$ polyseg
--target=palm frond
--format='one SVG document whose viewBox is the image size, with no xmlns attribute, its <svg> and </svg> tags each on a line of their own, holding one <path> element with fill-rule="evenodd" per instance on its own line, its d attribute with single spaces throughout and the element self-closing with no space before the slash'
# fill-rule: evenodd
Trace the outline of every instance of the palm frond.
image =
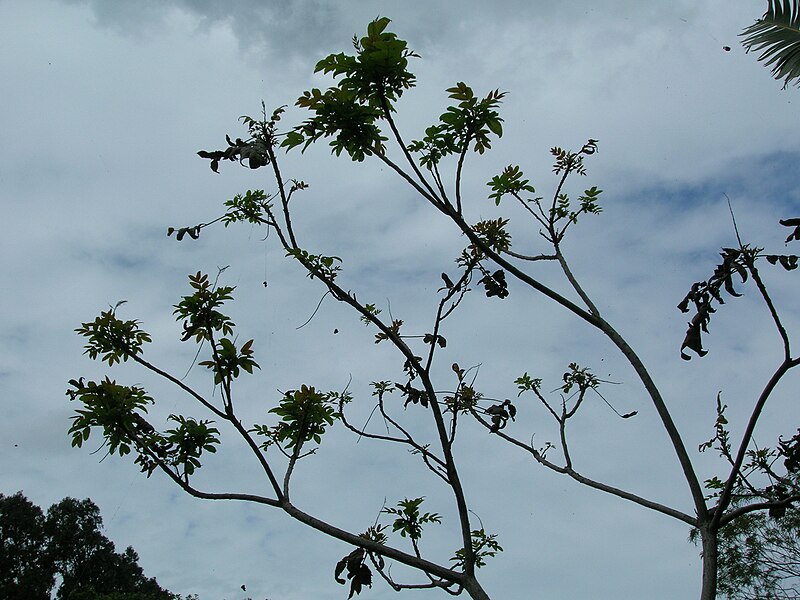
<svg viewBox="0 0 800 600">
<path fill-rule="evenodd" d="M 761 19 L 745 29 L 740 35 L 744 37 L 742 43 L 747 51 L 762 51 L 757 60 L 765 62 L 765 66 L 772 67 L 772 74 L 777 80 L 784 79 L 784 89 L 793 79 L 795 84 L 800 85 L 800 0 L 768 0 L 768 9 Z"/>
</svg>

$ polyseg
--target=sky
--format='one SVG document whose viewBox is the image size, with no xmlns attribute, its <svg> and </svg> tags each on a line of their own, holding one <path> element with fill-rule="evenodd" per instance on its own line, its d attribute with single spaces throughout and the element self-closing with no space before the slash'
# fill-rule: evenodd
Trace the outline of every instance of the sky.
<svg viewBox="0 0 800 600">
<path fill-rule="evenodd" d="M 406 139 L 417 139 L 447 106 L 446 88 L 464 80 L 480 94 L 504 89 L 504 135 L 484 157 L 469 157 L 465 174 L 465 211 L 471 220 L 511 216 L 515 250 L 536 253 L 545 249 L 534 225 L 513 207 L 488 201 L 485 182 L 509 164 L 519 164 L 542 197 L 554 193 L 550 147 L 580 148 L 589 137 L 599 140 L 599 152 L 587 159 L 588 176 L 569 183 L 572 194 L 594 185 L 602 189 L 603 214 L 580 221 L 563 248 L 575 272 L 602 311 L 649 365 L 704 479 L 722 472 L 718 458 L 694 450 L 712 435 L 717 392 L 727 404 L 734 438 L 780 355 L 780 343 L 752 288 L 714 316 L 705 359 L 679 359 L 687 318 L 675 308 L 693 283 L 712 274 L 720 247 L 737 244 L 726 196 L 744 241 L 782 253 L 786 234 L 777 219 L 799 216 L 797 88 L 783 88 L 739 43 L 737 34 L 761 15 L 766 3 L 753 1 L 460 2 L 143 0 L 133 4 L 106 0 L 2 0 L 0 4 L 0 131 L 0 267 L 5 291 L 0 297 L 0 494 L 19 491 L 44 508 L 66 496 L 93 499 L 101 509 L 107 534 L 120 549 L 133 544 L 145 572 L 173 592 L 214 600 L 243 598 L 284 600 L 344 598 L 348 590 L 333 581 L 334 565 L 352 549 L 288 519 L 273 508 L 191 499 L 158 473 L 147 480 L 129 457 L 105 456 L 96 436 L 81 450 L 71 448 L 67 432 L 74 407 L 64 394 L 69 378 L 111 376 L 122 383 L 143 385 L 158 400 L 149 417 L 158 425 L 171 413 L 209 418 L 173 387 L 128 363 L 110 370 L 87 359 L 74 329 L 121 299 L 120 317 L 139 320 L 155 341 L 144 356 L 212 397 L 212 382 L 193 362 L 195 347 L 181 341 L 171 308 L 188 290 L 186 274 L 226 267 L 220 283 L 237 286 L 230 312 L 242 336 L 252 337 L 260 371 L 237 384 L 237 409 L 245 423 L 267 422 L 281 391 L 303 385 L 353 392 L 352 420 L 363 424 L 373 407 L 369 381 L 401 378 L 402 361 L 348 310 L 328 297 L 306 327 L 324 291 L 290 262 L 264 230 L 244 225 L 205 230 L 199 240 L 177 243 L 165 230 L 209 221 L 223 212 L 222 202 L 247 189 L 275 187 L 266 173 L 226 165 L 215 175 L 195 152 L 223 147 L 225 134 L 244 135 L 238 116 L 287 104 L 287 128 L 305 116 L 291 105 L 303 90 L 331 84 L 312 67 L 328 53 L 351 50 L 350 39 L 381 14 L 421 57 L 411 62 L 418 84 L 399 103 L 397 119 Z M 698 595 L 701 565 L 685 524 L 591 490 L 544 469 L 471 423 L 463 423 L 455 449 L 471 510 L 506 550 L 479 573 L 492 598 L 684 598 Z M 472 293 L 444 328 L 448 344 L 434 373 L 443 391 L 454 384 L 448 365 L 480 366 L 474 385 L 488 397 L 515 398 L 514 379 L 526 371 L 556 389 L 567 364 L 576 360 L 610 382 L 603 395 L 620 413 L 638 410 L 637 417 L 621 421 L 597 396 L 588 402 L 569 432 L 575 467 L 589 476 L 692 513 L 690 497 L 667 439 L 634 374 L 608 342 L 561 309 L 514 283 L 504 301 Z M 424 333 L 432 322 L 443 270 L 453 275 L 464 238 L 377 160 L 355 165 L 320 146 L 280 158 L 283 173 L 311 184 L 296 201 L 295 225 L 306 247 L 343 257 L 342 285 L 404 320 L 406 331 Z M 295 474 L 293 498 L 302 509 L 357 533 L 373 524 L 383 504 L 420 496 L 444 520 L 422 539 L 431 558 L 447 563 L 459 539 L 450 494 L 415 458 L 399 448 L 357 439 L 338 426 Z M 196 485 L 211 491 L 269 492 L 250 456 L 228 431 L 220 453 L 205 460 Z M 800 414 L 791 394 L 798 382 L 791 376 L 778 390 L 755 437 L 761 446 L 794 434 Z M 557 441 L 557 432 L 540 406 L 521 397 L 512 431 L 523 440 Z M 771 270 L 764 275 L 790 331 L 800 328 L 795 275 Z M 427 436 L 425 413 L 415 405 L 404 411 L 396 398 L 398 418 Z M 563 293 L 570 292 L 551 264 L 531 270 Z M 361 596 L 378 600 L 397 596 L 379 581 Z M 397 565 L 392 574 L 419 581 Z M 417 598 L 442 597 L 440 592 L 417 592 Z"/>
</svg>

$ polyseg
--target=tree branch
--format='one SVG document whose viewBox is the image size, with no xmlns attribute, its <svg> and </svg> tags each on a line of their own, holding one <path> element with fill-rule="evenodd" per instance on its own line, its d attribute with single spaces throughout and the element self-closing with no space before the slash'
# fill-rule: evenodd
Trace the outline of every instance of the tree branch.
<svg viewBox="0 0 800 600">
<path fill-rule="evenodd" d="M 571 468 L 560 466 L 548 460 L 537 450 L 530 445 L 522 442 L 502 431 L 495 431 L 494 434 L 531 454 L 535 460 L 550 470 L 567 475 L 580 483 L 592 488 L 623 498 L 641 506 L 672 517 L 684 522 L 694 527 L 698 526 L 698 519 L 680 511 L 629 492 L 594 480 L 584 476 Z M 488 431 L 492 426 L 477 413 L 473 411 L 473 415 Z"/>
</svg>

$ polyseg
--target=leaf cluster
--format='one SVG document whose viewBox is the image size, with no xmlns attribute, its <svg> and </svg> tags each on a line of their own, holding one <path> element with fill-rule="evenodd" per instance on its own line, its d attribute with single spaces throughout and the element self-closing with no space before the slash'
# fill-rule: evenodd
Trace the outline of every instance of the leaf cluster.
<svg viewBox="0 0 800 600">
<path fill-rule="evenodd" d="M 334 137 L 329 144 L 334 155 L 339 156 L 345 151 L 354 161 L 361 162 L 368 156 L 383 151 L 383 143 L 389 139 L 383 136 L 376 122 L 384 113 L 382 109 L 359 103 L 354 92 L 332 87 L 324 91 L 314 88 L 306 92 L 296 101 L 296 105 L 314 112 L 314 116 L 288 133 L 281 146 L 289 150 L 302 144 L 304 152 L 309 145 L 324 137 Z"/>
<path fill-rule="evenodd" d="M 744 30 L 740 35 L 744 37 L 742 43 L 748 51 L 761 51 L 758 61 L 765 61 L 765 66 L 772 66 L 771 72 L 776 80 L 784 79 L 784 88 L 786 88 L 791 80 L 800 78 L 800 3 L 796 0 L 768 0 L 768 8 L 763 17 Z"/>
<path fill-rule="evenodd" d="M 181 467 L 186 478 L 194 473 L 201 465 L 199 459 L 203 452 L 216 453 L 216 447 L 220 442 L 218 437 L 219 431 L 214 427 L 209 426 L 212 422 L 208 420 L 197 420 L 179 415 L 170 415 L 169 419 L 177 423 L 177 427 L 165 431 L 165 439 L 170 445 L 170 463 Z"/>
<path fill-rule="evenodd" d="M 511 245 L 511 235 L 507 232 L 505 228 L 510 221 L 501 217 L 496 219 L 479 221 L 471 228 L 482 243 L 495 252 L 500 253 L 504 252 L 510 249 Z M 458 261 L 466 267 L 472 262 L 468 259 L 475 259 L 480 260 L 484 258 L 483 251 L 475 244 L 470 244 L 465 255 Z"/>
<path fill-rule="evenodd" d="M 92 322 L 85 322 L 74 331 L 82 336 L 87 337 L 88 341 L 84 348 L 84 353 L 94 360 L 100 357 L 101 361 L 106 362 L 111 366 L 116 363 L 125 362 L 131 357 L 141 353 L 143 344 L 152 342 L 151 336 L 139 327 L 140 322 L 136 320 L 123 321 L 117 317 L 113 308 L 103 312 Z"/>
<path fill-rule="evenodd" d="M 404 407 L 405 408 L 410 404 L 419 404 L 423 407 L 427 408 L 429 405 L 429 398 L 427 393 L 425 390 L 413 387 L 410 383 L 406 384 L 396 383 L 395 387 L 400 390 L 405 398 Z"/>
<path fill-rule="evenodd" d="M 396 508 L 388 507 L 382 510 L 383 513 L 397 516 L 392 525 L 392 531 L 400 533 L 401 537 L 407 537 L 415 542 L 421 538 L 423 525 L 427 523 L 441 523 L 441 517 L 436 513 L 421 513 L 420 508 L 424 500 L 424 496 L 410 500 L 406 498 L 398 503 Z"/>
<path fill-rule="evenodd" d="M 198 342 L 205 340 L 211 340 L 213 332 L 220 332 L 224 335 L 232 335 L 234 324 L 230 318 L 218 310 L 225 302 L 232 299 L 232 293 L 236 287 L 223 286 L 217 287 L 211 283 L 207 275 L 198 271 L 195 275 L 189 275 L 189 284 L 195 291 L 190 295 L 182 297 L 181 301 L 175 306 L 173 313 L 178 321 L 183 320 L 183 331 L 182 341 L 186 341 L 193 337 Z"/>
<path fill-rule="evenodd" d="M 568 195 L 564 193 L 558 194 L 556 198 L 556 203 L 552 210 L 552 214 L 555 221 L 565 219 L 572 224 L 576 223 L 578 218 L 582 214 L 598 214 L 603 211 L 599 204 L 599 197 L 602 191 L 595 186 L 585 190 L 578 199 L 579 205 L 576 211 L 573 209 Z"/>
<path fill-rule="evenodd" d="M 497 541 L 497 535 L 493 534 L 487 535 L 483 528 L 471 531 L 471 541 L 473 553 L 475 557 L 475 567 L 480 568 L 486 565 L 486 557 L 493 557 L 504 550 Z M 465 553 L 463 548 L 456 551 L 454 556 L 450 560 L 455 562 L 455 568 L 463 567 L 465 562 Z"/>
<path fill-rule="evenodd" d="M 527 391 L 538 391 L 541 387 L 542 379 L 538 378 L 531 378 L 526 371 L 522 376 L 518 377 L 514 382 L 517 386 L 519 390 L 518 397 Z"/>
<path fill-rule="evenodd" d="M 89 438 L 93 428 L 100 428 L 109 453 L 123 456 L 135 450 L 139 453 L 136 462 L 149 477 L 158 466 L 157 457 L 177 469 L 186 478 L 201 466 L 199 459 L 204 451 L 214 453 L 219 442 L 217 429 L 210 426 L 211 421 L 188 418 L 178 415 L 170 415 L 169 419 L 177 423 L 177 427 L 160 434 L 144 417 L 148 406 L 155 401 L 139 386 L 122 386 L 106 377 L 102 382 L 70 380 L 71 389 L 67 393 L 71 400 L 79 400 L 84 407 L 76 410 L 68 433 L 72 436 L 72 447 L 81 447 Z"/>
<path fill-rule="evenodd" d="M 340 257 L 334 256 L 329 256 L 312 254 L 305 250 L 300 248 L 291 248 L 287 250 L 286 255 L 293 257 L 301 263 L 308 271 L 308 277 L 312 279 L 317 276 L 329 281 L 333 281 L 341 270 L 341 266 L 337 264 L 342 262 Z"/>
<path fill-rule="evenodd" d="M 474 151 L 480 154 L 491 148 L 490 134 L 502 137 L 502 120 L 497 109 L 506 93 L 495 90 L 491 91 L 483 98 L 476 97 L 472 88 L 463 82 L 459 82 L 454 86 L 447 89 L 450 98 L 456 100 L 457 104 L 448 107 L 440 117 L 440 123 L 427 128 L 424 137 L 408 145 L 408 150 L 420 154 L 420 164 L 431 169 L 436 166 L 443 157 L 453 154 L 466 152 L 471 143 Z"/>
<path fill-rule="evenodd" d="M 570 173 L 576 173 L 582 176 L 586 176 L 586 170 L 583 163 L 584 157 L 596 153 L 598 140 L 594 139 L 589 139 L 585 145 L 577 152 L 568 151 L 559 147 L 555 147 L 551 148 L 550 153 L 554 156 L 555 160 L 552 170 L 555 174 Z"/>
<path fill-rule="evenodd" d="M 600 383 L 598 378 L 592 373 L 588 367 L 581 367 L 576 363 L 569 363 L 567 371 L 562 376 L 563 383 L 561 390 L 566 394 L 570 393 L 574 387 L 577 387 L 581 395 L 590 389 L 596 389 Z"/>
<path fill-rule="evenodd" d="M 494 200 L 496 205 L 499 205 L 503 196 L 509 194 L 518 196 L 523 192 L 535 193 L 534 187 L 530 185 L 528 179 L 523 179 L 524 175 L 519 166 L 515 165 L 510 165 L 504 168 L 502 173 L 493 177 L 487 184 L 491 188 L 492 192 L 488 198 Z"/>
<path fill-rule="evenodd" d="M 446 396 L 444 400 L 449 409 L 455 412 L 467 413 L 475 409 L 479 401 L 483 398 L 483 394 L 475 389 L 472 385 L 466 383 L 466 375 L 467 371 L 459 366 L 458 363 L 453 363 L 451 368 L 458 378 L 458 385 L 454 394 Z"/>
<path fill-rule="evenodd" d="M 222 221 L 227 228 L 231 223 L 241 222 L 246 222 L 257 225 L 268 223 L 264 217 L 268 212 L 270 205 L 264 190 L 248 190 L 243 194 L 237 194 L 231 199 L 224 202 L 227 209 L 226 213 L 222 216 Z"/>
<path fill-rule="evenodd" d="M 359 39 L 354 36 L 353 45 L 356 51 L 356 56 L 347 55 L 343 53 L 330 55 L 318 62 L 314 72 L 330 73 L 336 78 L 343 76 L 337 85 L 339 89 L 353 92 L 357 101 L 367 103 L 375 107 L 383 108 L 383 99 L 393 103 L 401 97 L 404 91 L 415 86 L 416 77 L 408 71 L 408 58 L 419 56 L 408 48 L 407 42 L 398 38 L 396 34 L 385 30 L 391 21 L 388 17 L 380 17 L 368 24 L 367 35 Z"/>
<path fill-rule="evenodd" d="M 271 441 L 299 451 L 303 444 L 310 441 L 320 444 L 322 436 L 328 427 L 332 425 L 338 416 L 335 405 L 329 394 L 316 391 L 314 387 L 303 386 L 298 390 L 291 390 L 285 393 L 278 406 L 268 411 L 281 417 L 281 422 L 273 428 L 260 427 L 256 428 L 257 433 L 268 436 Z"/>
<path fill-rule="evenodd" d="M 229 381 L 239 376 L 242 369 L 251 375 L 254 368 L 260 368 L 253 358 L 252 339 L 247 341 L 238 351 L 234 342 L 227 338 L 223 338 L 216 342 L 212 360 L 201 361 L 198 365 L 206 367 L 214 371 L 214 384 L 220 384 L 224 381 Z"/>
<path fill-rule="evenodd" d="M 408 69 L 408 58 L 418 56 L 407 48 L 407 42 L 397 38 L 396 34 L 386 31 L 390 19 L 383 17 L 370 22 L 365 37 L 354 38 L 355 56 L 342 53 L 329 55 L 317 63 L 315 71 L 332 74 L 334 78 L 341 78 L 336 86 L 323 91 L 315 88 L 302 94 L 296 102 L 297 106 L 310 110 L 315 115 L 287 134 L 282 146 L 290 149 L 303 144 L 303 151 L 312 143 L 323 137 L 336 137 L 329 143 L 337 157 L 344 151 L 355 161 L 363 161 L 365 157 L 383 151 L 383 142 L 387 140 L 380 131 L 376 121 L 385 118 L 404 91 L 415 85 L 415 77 Z"/>
<path fill-rule="evenodd" d="M 788 440 L 779 439 L 778 448 L 781 456 L 785 457 L 784 465 L 788 472 L 794 474 L 798 474 L 800 471 L 800 429 L 798 429 L 798 433 Z"/>
<path fill-rule="evenodd" d="M 381 309 L 377 308 L 375 304 L 368 303 L 364 305 L 364 309 L 369 313 L 374 316 L 378 315 L 382 312 Z M 361 315 L 360 319 L 365 325 L 369 325 L 373 322 L 365 315 Z"/>
<path fill-rule="evenodd" d="M 146 394 L 145 390 L 137 386 L 122 386 L 107 377 L 99 382 L 90 381 L 84 384 L 83 379 L 68 381 L 71 388 L 66 392 L 71 400 L 79 400 L 84 408 L 76 409 L 68 432 L 72 437 L 72 447 L 80 447 L 89 439 L 92 427 L 100 427 L 110 454 L 123 456 L 129 453 L 136 444 L 137 434 L 150 432 L 147 427 L 143 427 L 141 413 L 147 413 L 147 406 L 154 403 L 153 398 Z"/>
</svg>

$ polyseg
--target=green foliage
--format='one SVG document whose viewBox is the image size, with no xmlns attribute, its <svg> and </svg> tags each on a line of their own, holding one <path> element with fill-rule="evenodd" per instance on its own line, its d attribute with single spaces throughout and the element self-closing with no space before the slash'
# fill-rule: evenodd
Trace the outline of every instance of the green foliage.
<svg viewBox="0 0 800 600">
<path fill-rule="evenodd" d="M 440 117 L 440 123 L 425 129 L 425 137 L 421 140 L 412 142 L 408 147 L 410 151 L 420 153 L 420 164 L 432 170 L 444 156 L 456 153 L 465 153 L 471 143 L 475 152 L 482 154 L 491 147 L 490 135 L 502 136 L 502 121 L 497 108 L 506 94 L 497 90 L 491 91 L 483 99 L 478 99 L 471 88 L 463 82 L 458 82 L 455 86 L 447 89 L 450 98 L 458 101 L 457 105 L 449 106 Z"/>
<path fill-rule="evenodd" d="M 534 187 L 529 184 L 529 179 L 523 179 L 523 173 L 517 165 L 510 165 L 505 168 L 501 174 L 492 178 L 487 184 L 491 189 L 493 193 L 489 195 L 489 199 L 493 199 L 499 207 L 503 195 L 510 194 L 517 196 L 524 191 L 535 193 Z"/>
<path fill-rule="evenodd" d="M 221 306 L 227 301 L 232 299 L 232 293 L 235 288 L 226 286 L 218 287 L 211 284 L 207 275 L 198 271 L 195 275 L 189 275 L 190 286 L 196 290 L 190 295 L 182 297 L 181 301 L 175 306 L 173 313 L 178 321 L 184 320 L 183 326 L 184 330 L 182 341 L 186 341 L 192 337 L 198 342 L 205 340 L 211 340 L 214 332 L 220 332 L 224 335 L 232 335 L 234 324 L 229 317 L 217 310 Z"/>
<path fill-rule="evenodd" d="M 121 386 L 107 378 L 99 383 L 71 380 L 70 385 L 74 388 L 68 392 L 72 400 L 80 400 L 85 407 L 75 411 L 69 432 L 72 436 L 72 446 L 81 447 L 89 438 L 93 427 L 101 428 L 104 441 L 109 453 L 123 456 L 135 449 L 139 455 L 136 461 L 149 476 L 158 465 L 153 453 L 170 466 L 177 467 L 185 478 L 192 474 L 201 466 L 199 459 L 203 451 L 214 453 L 219 442 L 217 429 L 209 426 L 210 421 L 198 421 L 178 415 L 170 415 L 169 419 L 177 423 L 177 427 L 161 435 L 144 418 L 141 413 L 147 413 L 147 404 L 154 404 L 153 399 L 137 386 Z"/>
<path fill-rule="evenodd" d="M 339 89 L 353 93 L 357 102 L 365 102 L 377 107 L 384 108 L 384 100 L 392 103 L 401 97 L 404 91 L 414 86 L 417 78 L 407 70 L 409 57 L 419 57 L 408 48 L 406 41 L 397 38 L 396 34 L 385 30 L 391 20 L 385 17 L 381 17 L 368 24 L 367 35 L 359 39 L 354 38 L 353 44 L 357 52 L 356 57 L 343 54 L 332 54 L 316 63 L 315 72 L 330 73 L 336 78 L 343 76 L 338 85 Z"/>
<path fill-rule="evenodd" d="M 542 380 L 539 378 L 531 378 L 526 371 L 525 373 L 514 381 L 519 390 L 518 397 L 523 393 L 527 391 L 537 391 L 541 388 Z"/>
<path fill-rule="evenodd" d="M 489 135 L 494 133 L 498 138 L 502 136 L 502 119 L 499 115 L 497 108 L 502 100 L 506 93 L 498 90 L 491 91 L 483 98 L 479 100 L 474 94 L 473 89 L 462 82 L 458 82 L 455 86 L 447 89 L 450 98 L 460 101 L 457 106 L 450 106 L 440 117 L 444 131 L 450 131 L 457 137 L 462 152 L 470 143 L 474 143 L 473 150 L 480 154 L 491 148 Z"/>
<path fill-rule="evenodd" d="M 364 305 L 364 309 L 372 315 L 375 316 L 379 315 L 382 311 L 373 304 L 368 303 Z M 361 315 L 360 320 L 366 324 L 364 325 L 370 325 L 371 323 L 370 319 L 366 315 Z"/>
<path fill-rule="evenodd" d="M 552 170 L 557 175 L 561 174 L 565 176 L 572 173 L 583 176 L 587 175 L 584 163 L 584 157 L 592 155 L 597 152 L 597 139 L 589 139 L 585 145 L 577 152 L 568 151 L 559 147 L 555 147 L 551 148 L 550 153 L 556 158 Z"/>
<path fill-rule="evenodd" d="M 429 126 L 425 131 L 425 135 L 422 140 L 412 141 L 407 148 L 410 152 L 419 153 L 419 162 L 423 167 L 433 170 L 443 157 L 460 152 L 459 137 L 452 127 L 446 124 Z"/>
<path fill-rule="evenodd" d="M 299 390 L 292 390 L 285 393 L 278 407 L 273 408 L 269 412 L 279 416 L 282 420 L 275 428 L 269 429 L 262 427 L 258 428 L 257 432 L 263 435 L 268 435 L 272 441 L 298 451 L 305 442 L 313 441 L 319 445 L 327 427 L 334 423 L 337 413 L 329 394 L 318 392 L 312 387 L 302 385 Z"/>
<path fill-rule="evenodd" d="M 488 557 L 493 557 L 504 550 L 496 540 L 496 534 L 487 535 L 483 528 L 471 531 L 472 548 L 475 559 L 475 566 L 479 568 L 486 565 L 485 559 Z M 465 560 L 465 553 L 463 548 L 456 551 L 454 556 L 450 560 L 455 562 L 454 567 L 456 568 L 463 567 Z"/>
<path fill-rule="evenodd" d="M 395 390 L 393 382 L 386 380 L 384 381 L 375 381 L 370 384 L 373 389 L 372 396 L 381 396 L 387 393 L 391 393 Z"/>
<path fill-rule="evenodd" d="M 233 199 L 227 200 L 224 204 L 228 209 L 224 216 L 222 217 L 222 221 L 226 227 L 233 223 L 240 222 L 246 222 L 257 225 L 268 223 L 264 217 L 267 213 L 270 207 L 264 190 L 247 190 L 244 195 L 240 194 L 235 195 Z"/>
<path fill-rule="evenodd" d="M 568 195 L 563 193 L 558 195 L 556 205 L 552 208 L 552 213 L 555 222 L 566 218 L 569 223 L 576 223 L 579 216 L 584 213 L 599 214 L 602 210 L 598 203 L 599 195 L 603 192 L 594 186 L 586 190 L 578 199 L 580 207 L 576 210 L 572 210 L 571 203 Z"/>
<path fill-rule="evenodd" d="M 99 383 L 92 381 L 84 384 L 83 379 L 69 381 L 71 388 L 67 393 L 71 400 L 78 400 L 83 403 L 84 408 L 75 411 L 69 433 L 72 437 L 72 447 L 80 447 L 89 439 L 92 427 L 102 428 L 105 444 L 111 454 L 118 453 L 122 456 L 128 454 L 136 443 L 136 433 L 142 430 L 141 416 L 137 411 L 147 413 L 147 404 L 154 404 L 153 399 L 139 386 L 121 386 L 107 377 Z"/>
<path fill-rule="evenodd" d="M 458 385 L 455 394 L 445 396 L 444 401 L 449 410 L 456 412 L 460 412 L 464 414 L 468 414 L 477 407 L 479 402 L 484 395 L 478 391 L 470 384 L 465 381 L 467 372 L 456 363 L 452 363 L 451 368 L 458 378 Z"/>
<path fill-rule="evenodd" d="M 101 313 L 93 322 L 82 323 L 80 328 L 74 329 L 78 334 L 88 338 L 84 353 L 94 360 L 100 356 L 102 362 L 107 362 L 110 366 L 142 353 L 142 344 L 152 342 L 150 335 L 139 328 L 139 321 L 133 320 L 123 321 L 117 318 L 114 308 Z"/>
<path fill-rule="evenodd" d="M 219 443 L 218 435 L 219 431 L 213 427 L 209 427 L 211 421 L 205 420 L 198 421 L 178 415 L 170 415 L 169 419 L 177 423 L 178 427 L 166 431 L 166 440 L 171 446 L 171 463 L 181 468 L 183 475 L 187 478 L 195 472 L 201 465 L 199 459 L 204 451 L 212 453 L 216 453 L 216 447 Z"/>
<path fill-rule="evenodd" d="M 800 530 L 800 516 L 797 510 L 791 510 L 785 518 L 777 521 L 762 513 L 745 516 L 720 531 L 719 588 L 719 593 L 732 600 L 741 599 L 753 599 L 774 600 L 800 597 L 800 581 L 796 572 L 791 566 L 800 551 L 797 541 Z"/>
<path fill-rule="evenodd" d="M 747 513 L 718 531 L 718 595 L 731 600 L 797 600 L 800 596 L 800 573 L 796 570 L 797 558 L 800 554 L 800 511 L 791 507 L 782 518 L 776 519 L 763 512 Z M 696 543 L 699 533 L 694 529 L 689 538 Z"/>
<path fill-rule="evenodd" d="M 287 250 L 286 256 L 294 257 L 297 260 L 307 269 L 309 278 L 320 277 L 333 281 L 341 270 L 341 266 L 335 263 L 341 263 L 341 258 L 334 256 L 328 256 L 311 254 L 307 251 L 300 248 L 294 248 Z"/>
<path fill-rule="evenodd" d="M 500 253 L 504 252 L 510 249 L 511 245 L 511 236 L 505 229 L 509 221 L 508 219 L 499 218 L 492 220 L 484 220 L 475 224 L 472 229 L 482 243 L 495 252 Z M 467 250 L 467 256 L 480 260 L 484 258 L 483 252 L 476 244 L 471 244 Z M 460 264 L 467 266 L 469 260 L 461 259 Z"/>
<path fill-rule="evenodd" d="M 314 115 L 288 134 L 281 145 L 289 149 L 302 145 L 304 150 L 312 143 L 323 137 L 335 137 L 329 144 L 338 157 L 344 150 L 354 161 L 361 161 L 376 152 L 383 152 L 383 143 L 386 139 L 375 122 L 386 117 L 405 90 L 415 86 L 415 76 L 407 70 L 409 57 L 416 56 L 394 33 L 384 31 L 391 20 L 384 17 L 370 23 L 365 37 L 353 39 L 356 55 L 332 54 L 318 62 L 315 70 L 341 78 L 337 85 L 323 92 L 317 88 L 304 92 L 296 102 L 297 106 L 310 110 Z"/>
<path fill-rule="evenodd" d="M 472 386 L 462 382 L 454 395 L 445 396 L 444 401 L 450 410 L 457 411 L 467 414 L 477 406 L 483 395 Z"/>
<path fill-rule="evenodd" d="M 768 0 L 768 8 L 763 17 L 742 31 L 740 35 L 744 37 L 742 44 L 749 51 L 762 51 L 757 60 L 764 62 L 765 66 L 772 66 L 771 72 L 776 80 L 784 79 L 784 89 L 791 81 L 800 79 L 800 3 L 796 0 Z"/>
<path fill-rule="evenodd" d="M 424 496 L 410 500 L 406 498 L 398 503 L 396 508 L 387 507 L 382 510 L 383 513 L 394 515 L 397 517 L 392 524 L 392 531 L 399 532 L 402 537 L 408 537 L 415 542 L 421 538 L 423 525 L 427 523 L 441 523 L 441 517 L 435 513 L 420 513 L 420 507 L 424 500 Z"/>
<path fill-rule="evenodd" d="M 582 368 L 576 363 L 569 363 L 567 371 L 562 375 L 563 384 L 561 389 L 565 394 L 569 394 L 575 386 L 582 394 L 591 389 L 596 389 L 599 384 L 599 380 L 591 372 L 589 368 Z"/>
<path fill-rule="evenodd" d="M 354 92 L 332 87 L 324 92 L 314 88 L 302 95 L 296 102 L 297 106 L 308 109 L 314 113 L 314 117 L 308 120 L 287 135 L 282 145 L 289 150 L 303 143 L 303 151 L 311 144 L 322 138 L 335 136 L 330 145 L 334 154 L 338 157 L 344 151 L 355 161 L 360 162 L 374 153 L 383 151 L 383 142 L 387 140 L 375 122 L 385 114 L 382 109 L 359 103 Z"/>
<path fill-rule="evenodd" d="M 238 351 L 234 342 L 227 338 L 223 338 L 216 342 L 214 349 L 213 359 L 199 362 L 198 364 L 212 370 L 214 374 L 214 383 L 219 384 L 230 381 L 238 377 L 243 370 L 252 375 L 254 368 L 260 368 L 252 357 L 253 353 L 252 346 L 254 339 L 248 340 Z"/>
</svg>

